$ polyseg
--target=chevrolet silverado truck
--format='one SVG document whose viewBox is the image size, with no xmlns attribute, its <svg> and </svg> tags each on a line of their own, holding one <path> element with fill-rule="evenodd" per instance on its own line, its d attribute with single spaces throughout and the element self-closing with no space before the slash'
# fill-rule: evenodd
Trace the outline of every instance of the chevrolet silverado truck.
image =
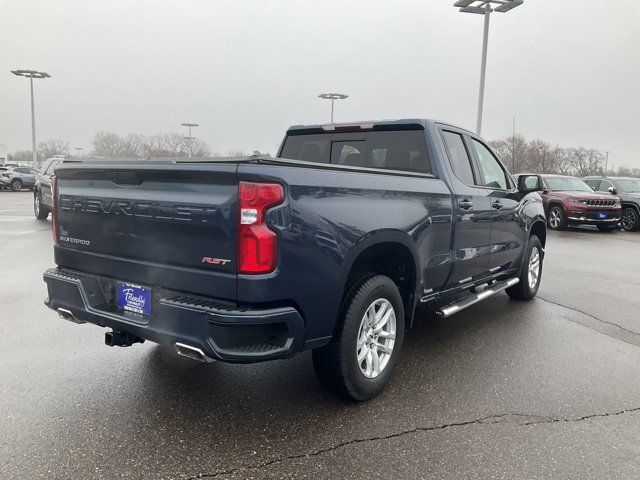
<svg viewBox="0 0 640 480">
<path fill-rule="evenodd" d="M 512 299 L 529 300 L 536 295 L 541 277 L 546 237 L 546 220 L 537 184 L 528 189 L 527 176 L 521 176 L 518 186 L 484 140 L 469 131 L 444 123 L 426 120 L 401 120 L 345 124 L 290 127 L 276 158 L 253 156 L 248 158 L 66 161 L 57 166 L 51 184 L 55 267 L 43 273 L 49 293 L 45 303 L 65 320 L 108 327 L 105 340 L 108 346 L 127 346 L 147 340 L 171 347 L 178 354 L 199 361 L 256 362 L 290 357 L 304 350 L 312 350 L 314 369 L 322 384 L 355 402 L 372 398 L 384 388 L 398 362 L 406 330 L 413 324 L 417 305 L 431 303 L 440 317 L 447 317 L 505 290 Z"/>
</svg>

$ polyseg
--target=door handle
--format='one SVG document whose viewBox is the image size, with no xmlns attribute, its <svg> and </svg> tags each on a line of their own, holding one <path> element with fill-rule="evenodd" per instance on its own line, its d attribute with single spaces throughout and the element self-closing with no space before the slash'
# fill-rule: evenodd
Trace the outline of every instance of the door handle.
<svg viewBox="0 0 640 480">
<path fill-rule="evenodd" d="M 461 209 L 465 210 L 469 210 L 473 208 L 473 204 L 470 200 L 466 199 L 462 199 L 458 204 Z"/>
<path fill-rule="evenodd" d="M 502 208 L 503 208 L 503 204 L 499 201 L 501 200 L 495 200 L 492 204 L 492 206 L 493 208 L 498 210 Z"/>
</svg>

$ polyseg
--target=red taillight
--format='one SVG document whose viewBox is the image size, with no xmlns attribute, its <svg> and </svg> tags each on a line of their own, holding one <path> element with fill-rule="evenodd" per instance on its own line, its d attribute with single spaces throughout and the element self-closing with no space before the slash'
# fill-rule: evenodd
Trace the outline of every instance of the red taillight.
<svg viewBox="0 0 640 480">
<path fill-rule="evenodd" d="M 284 202 L 284 191 L 280 184 L 264 183 L 240 182 L 239 189 L 238 247 L 238 272 L 245 274 L 256 274 L 269 273 L 275 269 L 277 261 L 277 234 L 267 226 L 265 219 L 266 212 L 269 208 Z"/>
<path fill-rule="evenodd" d="M 57 204 L 57 180 L 56 175 L 52 176 L 50 181 L 51 185 L 52 205 L 51 213 L 52 217 L 52 224 L 53 238 L 54 244 L 58 244 L 59 237 L 58 239 Z"/>
<path fill-rule="evenodd" d="M 1 174 L 3 175 L 1 176 L 7 177 L 11 177 L 11 173 L 9 172 L 5 172 Z"/>
</svg>

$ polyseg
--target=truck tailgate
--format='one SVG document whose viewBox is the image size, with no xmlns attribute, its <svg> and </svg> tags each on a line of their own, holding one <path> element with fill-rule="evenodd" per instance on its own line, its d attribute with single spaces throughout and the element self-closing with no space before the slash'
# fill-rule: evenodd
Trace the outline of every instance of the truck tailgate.
<svg viewBox="0 0 640 480">
<path fill-rule="evenodd" d="M 236 286 L 237 166 L 233 163 L 206 164 L 140 163 L 89 164 L 69 165 L 56 170 L 58 197 L 57 207 L 59 244 L 56 248 L 56 260 L 59 266 L 108 276 L 140 284 L 235 300 Z"/>
</svg>

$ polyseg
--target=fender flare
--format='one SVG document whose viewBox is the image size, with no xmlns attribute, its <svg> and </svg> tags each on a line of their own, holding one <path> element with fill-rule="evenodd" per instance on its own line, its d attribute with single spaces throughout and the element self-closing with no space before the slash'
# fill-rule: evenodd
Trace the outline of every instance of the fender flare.
<svg viewBox="0 0 640 480">
<path fill-rule="evenodd" d="M 418 253 L 415 242 L 410 235 L 405 232 L 398 230 L 378 230 L 367 234 L 351 247 L 344 259 L 342 272 L 340 281 L 343 293 L 347 286 L 347 279 L 356 261 L 364 251 L 371 247 L 385 243 L 395 243 L 400 244 L 407 248 L 411 254 L 414 263 L 415 281 L 413 292 L 409 295 L 412 300 L 411 305 L 405 305 L 406 326 L 410 325 L 412 321 L 413 315 L 419 296 L 419 292 L 421 281 L 421 268 Z"/>
</svg>

